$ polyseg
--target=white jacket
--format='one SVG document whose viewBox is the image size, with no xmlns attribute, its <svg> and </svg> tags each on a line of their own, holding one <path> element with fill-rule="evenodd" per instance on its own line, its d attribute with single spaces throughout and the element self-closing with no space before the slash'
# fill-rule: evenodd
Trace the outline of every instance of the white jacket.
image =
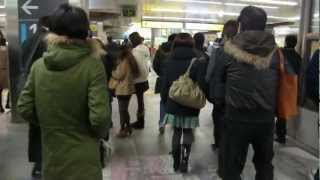
<svg viewBox="0 0 320 180">
<path fill-rule="evenodd" d="M 149 72 L 150 66 L 149 68 L 150 55 L 148 47 L 142 44 L 140 44 L 132 50 L 132 53 L 136 59 L 137 63 L 139 67 L 140 75 L 139 77 L 135 79 L 135 83 L 140 83 L 148 81 Z"/>
</svg>

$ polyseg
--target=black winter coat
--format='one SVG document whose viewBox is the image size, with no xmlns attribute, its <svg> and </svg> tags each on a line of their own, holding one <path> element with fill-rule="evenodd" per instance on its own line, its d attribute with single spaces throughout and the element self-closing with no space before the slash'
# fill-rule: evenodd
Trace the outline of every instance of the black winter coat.
<svg viewBox="0 0 320 180">
<path fill-rule="evenodd" d="M 273 35 L 262 31 L 247 31 L 237 35 L 233 40 L 225 43 L 224 49 L 217 59 L 214 79 L 217 88 L 226 88 L 217 91 L 222 92 L 225 90 L 224 100 L 226 105 L 226 118 L 231 121 L 256 123 L 257 122 L 268 122 L 270 123 L 274 121 L 277 101 L 278 81 L 278 59 L 275 52 L 277 48 Z"/>
<path fill-rule="evenodd" d="M 187 107 L 179 104 L 175 102 L 168 97 L 169 90 L 173 82 L 186 72 L 190 64 L 192 59 L 196 57 L 196 53 L 195 53 L 194 49 L 186 47 L 178 47 L 173 50 L 165 66 L 162 82 L 161 98 L 166 105 L 166 113 L 181 116 L 198 116 L 201 110 Z M 206 91 L 206 84 L 204 80 L 206 72 L 206 66 L 207 66 L 206 62 L 201 60 L 197 60 L 193 65 L 190 71 L 190 78 L 197 82 L 200 87 L 203 91 Z"/>
<path fill-rule="evenodd" d="M 170 54 L 172 44 L 171 42 L 168 42 L 164 43 L 160 46 L 155 55 L 153 62 L 153 68 L 156 73 L 158 76 L 155 88 L 155 93 L 160 93 L 161 89 L 162 74 L 163 74 L 165 64 Z"/>
</svg>

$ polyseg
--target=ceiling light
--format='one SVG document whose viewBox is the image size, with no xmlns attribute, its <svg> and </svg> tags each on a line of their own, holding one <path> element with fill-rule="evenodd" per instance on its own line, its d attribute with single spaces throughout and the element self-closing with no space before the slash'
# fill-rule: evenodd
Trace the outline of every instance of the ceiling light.
<svg viewBox="0 0 320 180">
<path fill-rule="evenodd" d="M 223 4 L 229 6 L 233 6 L 244 7 L 249 6 L 251 5 L 250 4 L 238 3 L 225 3 Z M 280 7 L 274 6 L 269 6 L 261 5 L 257 5 L 251 4 L 253 7 L 254 6 L 267 9 L 277 9 Z"/>
<path fill-rule="evenodd" d="M 172 2 L 176 2 L 191 3 L 206 4 L 210 4 L 221 5 L 224 3 L 220 2 L 210 1 L 196 0 L 165 0 L 163 1 Z"/>
<path fill-rule="evenodd" d="M 270 4 L 281 5 L 296 6 L 298 5 L 298 2 L 291 1 L 287 1 L 273 0 L 241 0 L 239 1 L 248 2 L 261 3 L 266 4 Z"/>
<path fill-rule="evenodd" d="M 0 14 L 0 17 L 6 17 L 6 14 Z"/>
<path fill-rule="evenodd" d="M 175 9 L 164 9 L 158 8 L 154 8 L 152 9 L 151 10 L 151 11 L 156 12 L 161 12 L 178 13 L 182 13 L 199 14 L 210 14 L 222 16 L 226 15 L 229 16 L 237 16 L 240 14 L 238 13 L 229 12 L 219 11 L 211 11 L 195 10 L 191 10 Z"/>
<path fill-rule="evenodd" d="M 142 19 L 145 20 L 168 20 L 177 21 L 175 20 L 180 21 L 193 21 L 208 22 L 217 22 L 217 19 L 208 19 L 194 18 L 190 18 L 174 17 L 168 17 L 152 16 L 143 16 Z"/>
</svg>

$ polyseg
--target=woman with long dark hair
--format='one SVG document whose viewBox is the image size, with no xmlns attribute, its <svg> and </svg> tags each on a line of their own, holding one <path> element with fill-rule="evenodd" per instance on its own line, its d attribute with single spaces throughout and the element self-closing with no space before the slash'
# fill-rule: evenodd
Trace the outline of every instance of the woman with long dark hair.
<svg viewBox="0 0 320 180">
<path fill-rule="evenodd" d="M 119 107 L 120 119 L 120 123 L 121 127 L 119 132 L 117 136 L 121 138 L 131 135 L 132 131 L 130 123 L 130 117 L 128 109 L 131 97 L 135 92 L 135 84 L 134 79 L 136 79 L 140 74 L 139 68 L 137 62 L 135 58 L 128 47 L 122 45 L 121 52 L 119 56 L 116 69 L 112 73 L 112 79 L 116 84 L 114 88 L 118 101 Z"/>
</svg>

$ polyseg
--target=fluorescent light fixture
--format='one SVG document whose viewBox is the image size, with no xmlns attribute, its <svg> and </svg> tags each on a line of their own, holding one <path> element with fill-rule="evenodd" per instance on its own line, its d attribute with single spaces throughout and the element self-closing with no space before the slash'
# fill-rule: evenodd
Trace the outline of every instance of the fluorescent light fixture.
<svg viewBox="0 0 320 180">
<path fill-rule="evenodd" d="M 217 19 L 209 19 L 195 18 L 191 18 L 175 17 L 168 17 L 152 16 L 142 16 L 142 19 L 145 20 L 164 20 L 179 21 L 193 21 L 208 22 L 217 22 Z"/>
<path fill-rule="evenodd" d="M 0 9 L 3 9 L 7 7 L 4 5 L 0 5 Z"/>
<path fill-rule="evenodd" d="M 222 16 L 226 15 L 229 16 L 237 16 L 240 14 L 238 13 L 229 12 L 219 11 L 211 11 L 195 10 L 191 10 L 175 9 L 164 9 L 158 8 L 154 8 L 152 9 L 151 10 L 151 11 L 156 12 L 161 12 L 178 13 L 182 13 L 199 14 L 210 14 Z"/>
<path fill-rule="evenodd" d="M 169 28 L 182 29 L 183 27 L 183 23 L 181 22 L 165 22 L 149 21 L 142 21 L 142 27 L 147 28 L 157 28 L 162 29 Z"/>
<path fill-rule="evenodd" d="M 269 9 L 276 9 L 280 8 L 276 6 L 271 6 L 259 5 L 251 4 L 237 3 L 224 3 L 224 5 L 231 6 L 241 7 L 245 7 L 250 5 L 262 8 Z"/>
<path fill-rule="evenodd" d="M 316 13 L 316 15 L 315 13 L 313 17 L 315 18 L 319 18 L 319 13 Z"/>
<path fill-rule="evenodd" d="M 0 14 L 0 17 L 6 17 L 6 14 Z"/>
<path fill-rule="evenodd" d="M 151 11 L 156 12 L 160 12 L 177 13 L 182 13 L 199 14 L 211 14 L 221 16 L 232 16 L 236 17 L 239 16 L 239 13 L 232 12 L 218 11 L 210 11 L 192 10 L 174 9 L 165 9 L 153 8 L 155 9 L 151 9 Z M 267 17 L 271 19 L 284 20 L 291 21 L 295 21 L 300 19 L 300 17 L 285 17 L 273 16 L 269 16 Z"/>
<path fill-rule="evenodd" d="M 295 21 L 300 20 L 300 17 L 286 17 L 272 16 L 268 16 L 268 18 L 273 19 L 280 20 Z"/>
<path fill-rule="evenodd" d="M 239 1 L 248 2 L 258 3 L 267 4 L 282 5 L 293 6 L 297 6 L 298 4 L 298 2 L 291 1 L 287 1 L 273 0 L 241 0 Z"/>
<path fill-rule="evenodd" d="M 166 0 L 164 1 L 171 2 L 177 2 L 190 3 L 205 4 L 210 4 L 221 5 L 224 3 L 220 2 L 211 1 L 197 0 Z"/>
<path fill-rule="evenodd" d="M 185 27 L 186 29 L 197 30 L 202 30 L 209 31 L 207 30 L 216 31 L 222 31 L 224 26 L 221 24 L 210 24 L 194 23 L 185 23 Z"/>
</svg>

